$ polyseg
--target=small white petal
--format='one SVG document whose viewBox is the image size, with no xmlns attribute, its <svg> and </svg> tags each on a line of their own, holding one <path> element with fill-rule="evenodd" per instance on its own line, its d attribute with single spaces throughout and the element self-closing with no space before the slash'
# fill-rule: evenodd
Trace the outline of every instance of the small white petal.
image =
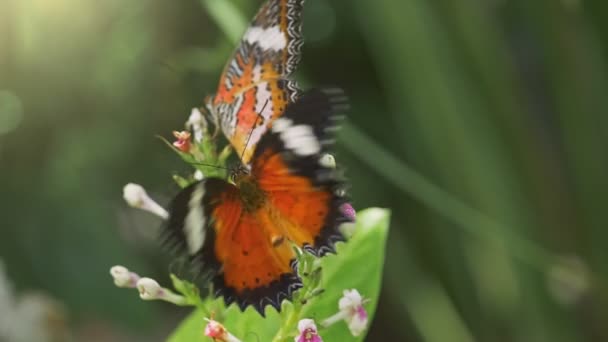
<svg viewBox="0 0 608 342">
<path fill-rule="evenodd" d="M 131 206 L 137 208 L 141 207 L 143 203 L 144 199 L 147 195 L 143 187 L 137 184 L 133 183 L 129 183 L 123 187 L 123 196 L 126 202 Z"/>
<path fill-rule="evenodd" d="M 358 307 L 362 305 L 363 298 L 355 288 L 351 290 L 344 290 L 343 295 L 339 302 L 339 306 L 340 310 L 353 310 Z"/>
<path fill-rule="evenodd" d="M 199 170 L 196 170 L 194 174 L 194 179 L 198 181 L 199 181 L 203 180 L 204 176 L 203 172 Z"/>
<path fill-rule="evenodd" d="M 358 336 L 366 329 L 368 321 L 368 320 L 366 315 L 364 318 L 357 314 L 351 316 L 347 323 L 348 323 L 348 327 L 351 332 L 352 335 L 356 337 Z"/>
<path fill-rule="evenodd" d="M 140 185 L 133 183 L 128 183 L 123 189 L 123 196 L 125 200 L 130 206 L 150 212 L 164 219 L 168 219 L 168 212 L 161 206 L 149 197 L 144 188 Z"/>
<path fill-rule="evenodd" d="M 130 288 L 135 287 L 135 283 L 139 280 L 139 276 L 135 273 L 131 272 L 124 266 L 117 265 L 110 268 L 110 273 L 114 280 L 115 285 L 118 287 L 123 287 Z"/>
<path fill-rule="evenodd" d="M 140 293 L 140 298 L 146 300 L 151 300 L 158 299 L 162 296 L 163 290 L 161 286 L 154 279 L 148 278 L 142 278 L 137 281 L 136 287 Z"/>
<path fill-rule="evenodd" d="M 304 332 L 307 329 L 312 329 L 316 331 L 317 329 L 316 324 L 315 326 L 314 320 L 310 319 L 303 319 L 298 322 L 298 329 L 300 333 Z"/>
</svg>

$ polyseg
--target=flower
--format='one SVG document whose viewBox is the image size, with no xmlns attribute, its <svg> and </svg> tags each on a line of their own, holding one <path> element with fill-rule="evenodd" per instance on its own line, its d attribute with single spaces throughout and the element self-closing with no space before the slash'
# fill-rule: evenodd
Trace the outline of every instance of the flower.
<svg viewBox="0 0 608 342">
<path fill-rule="evenodd" d="M 359 336 L 365 329 L 368 323 L 368 316 L 366 311 L 362 305 L 366 302 L 356 289 L 344 290 L 343 296 L 339 301 L 339 312 L 323 321 L 321 325 L 327 327 L 343 319 L 347 324 L 352 335 L 355 336 Z"/>
<path fill-rule="evenodd" d="M 161 287 L 158 282 L 153 279 L 144 277 L 139 279 L 136 284 L 136 286 L 140 294 L 140 298 L 144 300 L 162 300 L 173 303 L 177 305 L 185 305 L 187 301 L 185 297 L 174 293 L 170 290 L 166 288 Z"/>
<path fill-rule="evenodd" d="M 340 206 L 340 209 L 345 216 L 350 220 L 354 222 L 356 218 L 356 214 L 355 210 L 350 203 L 345 203 Z"/>
<path fill-rule="evenodd" d="M 140 294 L 141 299 L 148 300 L 160 299 L 163 291 L 161 287 L 158 282 L 153 279 L 149 278 L 142 278 L 137 281 L 136 286 Z"/>
<path fill-rule="evenodd" d="M 343 235 L 347 238 L 351 237 L 355 234 L 356 226 L 354 222 L 356 218 L 356 213 L 354 209 L 350 203 L 345 203 L 340 206 L 340 210 L 350 222 L 345 222 L 340 225 L 339 229 Z"/>
<path fill-rule="evenodd" d="M 173 131 L 173 134 L 177 140 L 177 141 L 173 142 L 173 146 L 183 152 L 188 153 L 190 150 L 191 145 L 190 140 L 191 134 L 187 131 L 183 131 L 179 132 L 177 131 Z"/>
<path fill-rule="evenodd" d="M 152 213 L 164 219 L 168 219 L 168 212 L 157 203 L 148 196 L 144 188 L 140 185 L 133 183 L 128 183 L 123 189 L 123 196 L 125 200 L 130 206 L 144 210 Z"/>
<path fill-rule="evenodd" d="M 318 334 L 316 325 L 312 319 L 301 319 L 298 324 L 299 335 L 293 340 L 296 342 L 324 342 Z"/>
<path fill-rule="evenodd" d="M 205 328 L 204 332 L 205 336 L 210 337 L 215 342 L 239 342 L 241 341 L 228 332 L 226 328 L 220 323 L 212 319 L 205 319 L 208 323 Z"/>
<path fill-rule="evenodd" d="M 186 127 L 192 130 L 194 134 L 194 140 L 197 142 L 201 142 L 203 135 L 203 130 L 206 125 L 206 122 L 202 114 L 198 108 L 193 108 L 189 117 L 186 123 Z"/>
<path fill-rule="evenodd" d="M 126 288 L 135 288 L 137 283 L 140 278 L 140 276 L 133 272 L 131 272 L 124 266 L 117 265 L 110 268 L 110 273 L 114 279 L 114 282 L 117 287 Z"/>
</svg>

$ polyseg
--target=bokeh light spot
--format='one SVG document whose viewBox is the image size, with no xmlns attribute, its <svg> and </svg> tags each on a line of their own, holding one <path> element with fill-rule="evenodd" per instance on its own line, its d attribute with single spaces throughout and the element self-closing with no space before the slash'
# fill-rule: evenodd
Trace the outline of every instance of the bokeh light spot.
<svg viewBox="0 0 608 342">
<path fill-rule="evenodd" d="M 8 133 L 14 130 L 18 127 L 21 122 L 23 118 L 23 106 L 21 101 L 13 92 L 0 90 L 0 135 Z"/>
</svg>

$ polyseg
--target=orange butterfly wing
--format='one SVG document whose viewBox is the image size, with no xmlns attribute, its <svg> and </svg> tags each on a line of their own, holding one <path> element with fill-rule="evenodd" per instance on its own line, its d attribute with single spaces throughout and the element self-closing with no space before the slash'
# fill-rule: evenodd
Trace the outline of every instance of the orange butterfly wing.
<svg viewBox="0 0 608 342">
<path fill-rule="evenodd" d="M 334 243 L 345 240 L 337 228 L 340 224 L 349 221 L 340 208 L 347 200 L 343 197 L 344 185 L 339 174 L 339 170 L 322 164 L 321 158 L 333 143 L 332 134 L 339 118 L 336 114 L 342 112 L 347 108 L 346 98 L 340 90 L 313 90 L 306 93 L 295 103 L 291 104 L 286 111 L 285 116 L 274 122 L 270 132 L 263 137 L 253 158 L 252 171 L 260 187 L 267 195 L 271 207 L 279 213 L 275 215 L 280 218 L 286 231 L 287 238 L 300 247 L 316 255 L 321 256 L 329 252 L 334 252 Z"/>
<path fill-rule="evenodd" d="M 303 0 L 269 0 L 262 6 L 244 35 L 239 46 L 226 66 L 220 78 L 217 94 L 206 104 L 209 110 L 220 124 L 224 133 L 237 151 L 244 151 L 243 163 L 248 164 L 256 145 L 270 122 L 282 114 L 287 104 L 296 100 L 299 94 L 298 85 L 293 81 L 288 79 L 297 66 L 303 41 L 301 31 Z M 253 128 L 254 131 L 248 144 L 247 139 Z M 261 119 L 254 130 L 254 124 L 259 117 Z"/>
<path fill-rule="evenodd" d="M 279 223 L 269 213 L 267 205 L 252 211 L 244 202 L 241 192 L 237 187 L 220 179 L 211 178 L 193 184 L 183 190 L 172 202 L 170 206 L 171 214 L 166 232 L 168 242 L 187 255 L 195 268 L 213 281 L 214 295 L 224 297 L 226 304 L 236 302 L 242 310 L 251 305 L 263 315 L 265 306 L 270 305 L 279 310 L 282 299 L 291 298 L 293 292 L 302 286 L 301 280 L 297 275 L 295 253 L 289 243 L 278 243 L 273 239 L 277 234 Z"/>
<path fill-rule="evenodd" d="M 264 314 L 264 307 L 269 304 L 280 310 L 281 301 L 286 298 L 290 298 L 294 290 L 299 289 L 302 285 L 297 275 L 295 264 L 295 254 L 290 244 L 286 243 L 273 244 L 277 222 L 270 218 L 267 208 L 263 207 L 253 212 L 241 210 L 241 215 L 234 217 L 232 207 L 242 207 L 241 199 L 230 195 L 230 199 L 224 198 L 221 204 L 217 206 L 213 212 L 216 222 L 214 228 L 216 233 L 215 250 L 215 255 L 222 267 L 221 274 L 214 282 L 217 295 L 223 295 L 227 303 L 236 301 L 242 309 L 250 305 L 254 306 L 260 313 Z"/>
</svg>

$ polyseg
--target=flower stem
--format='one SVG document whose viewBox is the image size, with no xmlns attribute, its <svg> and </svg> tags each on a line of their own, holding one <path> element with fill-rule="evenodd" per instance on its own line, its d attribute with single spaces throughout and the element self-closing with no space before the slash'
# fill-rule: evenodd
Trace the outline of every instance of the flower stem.
<svg viewBox="0 0 608 342">
<path fill-rule="evenodd" d="M 280 342 L 285 340 L 289 336 L 285 336 L 296 324 L 300 315 L 303 305 L 300 303 L 295 303 L 293 310 L 289 314 L 281 327 L 277 333 L 272 340 L 272 342 Z"/>
</svg>

